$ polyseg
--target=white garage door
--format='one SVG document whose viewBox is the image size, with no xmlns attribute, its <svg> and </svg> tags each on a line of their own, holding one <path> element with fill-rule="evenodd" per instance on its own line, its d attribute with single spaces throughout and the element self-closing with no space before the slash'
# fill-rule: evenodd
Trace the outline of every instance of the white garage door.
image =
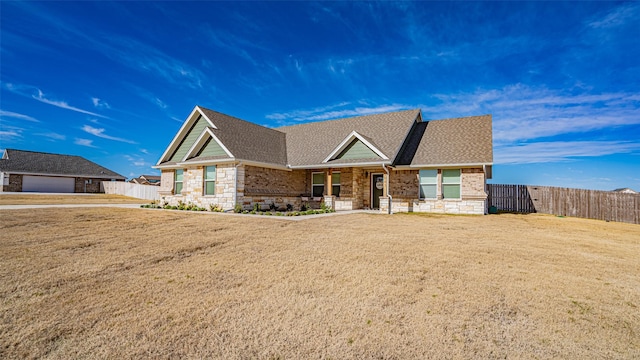
<svg viewBox="0 0 640 360">
<path fill-rule="evenodd" d="M 41 192 L 64 193 L 73 193 L 75 189 L 75 179 L 73 178 L 56 177 L 36 176 L 27 176 L 23 176 L 22 191 L 25 192 Z"/>
</svg>

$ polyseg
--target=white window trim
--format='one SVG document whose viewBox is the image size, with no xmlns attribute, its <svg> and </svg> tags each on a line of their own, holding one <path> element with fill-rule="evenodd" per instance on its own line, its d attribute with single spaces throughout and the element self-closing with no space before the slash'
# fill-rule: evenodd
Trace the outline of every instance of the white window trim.
<svg viewBox="0 0 640 360">
<path fill-rule="evenodd" d="M 182 190 L 184 190 L 184 169 L 176 169 L 176 170 L 174 173 L 174 196 L 182 196 Z M 182 171 L 182 180 L 180 181 L 177 180 L 177 173 L 178 171 Z M 176 186 L 179 182 L 181 185 L 181 191 L 179 192 L 175 191 L 177 190 L 177 186 Z"/>
<path fill-rule="evenodd" d="M 442 199 L 445 200 L 460 200 L 462 197 L 462 170 L 461 168 L 459 169 L 442 169 L 440 183 L 441 181 L 441 191 Z M 459 171 L 458 182 L 456 183 L 451 183 L 445 184 L 444 181 L 444 170 L 457 170 Z M 450 198 L 452 197 L 446 198 L 444 195 L 444 189 L 445 185 L 457 185 L 459 188 L 459 192 L 460 196 L 456 198 Z"/>
<path fill-rule="evenodd" d="M 203 166 L 203 196 L 215 196 L 216 194 L 216 189 L 215 189 L 217 181 L 217 166 L 215 165 L 212 165 L 208 166 Z M 214 167 L 215 169 L 215 179 L 211 180 L 206 178 L 207 170 L 208 167 Z M 213 182 L 214 184 L 214 193 L 212 194 L 207 194 L 206 192 L 206 188 L 207 182 Z"/>
<path fill-rule="evenodd" d="M 427 169 L 420 169 L 418 173 L 418 186 L 419 184 L 418 191 L 418 195 L 420 200 L 437 200 L 438 198 L 438 189 L 439 181 L 440 177 L 438 176 L 440 172 L 439 169 L 435 169 L 429 168 Z M 433 184 L 429 183 L 425 185 L 435 185 L 436 187 L 435 197 L 421 197 L 421 188 L 423 184 L 421 181 L 420 172 L 422 170 L 435 170 L 436 172 L 436 179 L 435 184 Z"/>
<path fill-rule="evenodd" d="M 324 172 L 312 172 L 311 177 L 311 196 L 314 197 L 314 191 L 313 191 L 315 186 L 322 186 L 323 188 L 323 194 L 319 196 L 324 196 L 325 189 L 326 185 L 326 177 Z M 313 179 L 315 174 L 319 174 L 323 175 L 323 180 L 324 178 L 323 184 L 315 184 L 313 183 Z"/>
<path fill-rule="evenodd" d="M 340 176 L 341 172 L 339 171 L 334 171 L 336 172 L 332 172 L 331 177 L 332 195 L 335 195 L 335 192 L 333 190 L 333 186 L 338 186 L 340 189 L 340 193 L 341 191 L 341 183 L 339 182 L 336 184 L 333 183 L 333 175 L 335 174 L 339 174 Z M 340 195 L 336 196 L 339 197 L 339 196 Z"/>
</svg>

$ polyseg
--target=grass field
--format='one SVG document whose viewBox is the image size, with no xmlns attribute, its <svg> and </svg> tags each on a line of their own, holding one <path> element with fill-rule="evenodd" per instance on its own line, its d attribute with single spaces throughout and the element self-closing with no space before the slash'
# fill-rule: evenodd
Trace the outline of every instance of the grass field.
<svg viewBox="0 0 640 360">
<path fill-rule="evenodd" d="M 155 358 L 286 359 L 551 358 L 600 358 L 625 359 L 640 358 L 640 226 L 636 225 L 538 215 L 449 216 L 355 214 L 312 219 L 296 222 L 254 216 L 234 217 L 208 213 L 188 213 L 138 209 L 76 208 L 71 209 L 0 210 L 0 358 Z"/>
<path fill-rule="evenodd" d="M 151 201 L 119 195 L 107 194 L 33 194 L 29 193 L 21 194 L 4 194 L 0 193 L 0 205 L 24 205 L 31 204 L 35 205 L 46 204 L 125 204 L 129 203 L 140 204 L 148 203 Z"/>
</svg>

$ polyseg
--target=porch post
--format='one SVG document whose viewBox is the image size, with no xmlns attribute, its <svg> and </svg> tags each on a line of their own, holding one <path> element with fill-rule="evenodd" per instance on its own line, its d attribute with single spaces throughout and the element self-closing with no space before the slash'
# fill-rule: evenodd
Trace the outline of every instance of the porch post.
<svg viewBox="0 0 640 360">
<path fill-rule="evenodd" d="M 332 194 L 332 169 L 328 169 L 327 172 L 327 179 L 325 179 L 325 184 L 327 184 L 327 189 L 326 194 L 328 194 L 324 196 L 324 201 L 325 205 L 333 210 L 335 210 L 335 198 Z"/>
</svg>

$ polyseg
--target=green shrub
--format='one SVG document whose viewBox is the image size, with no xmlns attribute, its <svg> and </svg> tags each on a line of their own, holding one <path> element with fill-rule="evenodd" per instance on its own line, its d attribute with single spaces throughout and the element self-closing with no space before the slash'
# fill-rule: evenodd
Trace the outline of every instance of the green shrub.
<svg viewBox="0 0 640 360">
<path fill-rule="evenodd" d="M 242 213 L 243 211 L 242 206 L 240 204 L 236 204 L 234 208 L 234 212 L 237 213 Z"/>
</svg>

